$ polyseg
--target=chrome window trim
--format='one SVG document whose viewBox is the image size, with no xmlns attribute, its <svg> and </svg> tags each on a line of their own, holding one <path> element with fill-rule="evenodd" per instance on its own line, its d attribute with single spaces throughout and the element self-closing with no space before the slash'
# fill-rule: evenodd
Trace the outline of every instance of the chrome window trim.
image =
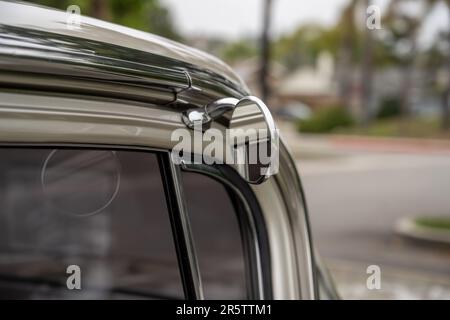
<svg viewBox="0 0 450 320">
<path fill-rule="evenodd" d="M 248 298 L 262 300 L 273 298 L 271 286 L 272 280 L 270 266 L 270 253 L 269 246 L 262 247 L 262 237 L 267 237 L 267 233 L 262 230 L 257 230 L 255 219 L 255 213 L 252 209 L 248 199 L 244 195 L 241 187 L 231 181 L 217 168 L 223 165 L 189 164 L 181 164 L 181 168 L 186 171 L 205 175 L 211 177 L 230 189 L 238 198 L 241 203 L 244 207 L 246 214 L 246 224 L 249 229 L 252 244 L 251 248 L 254 252 L 256 263 L 255 269 L 246 264 L 246 268 L 250 268 L 246 272 L 255 273 L 257 283 L 254 283 L 252 275 L 249 280 L 250 284 Z M 243 184 L 248 185 L 239 175 L 236 171 L 236 179 L 239 179 Z M 245 252 L 246 255 L 253 256 L 249 252 Z M 257 200 L 255 195 L 256 205 L 259 206 Z M 263 264 L 267 265 L 264 271 Z M 249 186 L 249 192 L 253 192 Z M 261 219 L 263 219 L 263 215 L 261 212 Z M 262 231 L 266 234 L 261 235 Z M 235 170 L 227 166 L 231 170 Z"/>
<path fill-rule="evenodd" d="M 173 219 L 179 219 L 179 221 L 174 221 L 174 225 L 178 232 L 182 233 L 182 241 L 181 245 L 185 247 L 180 256 L 186 255 L 187 261 L 179 262 L 185 264 L 182 269 L 185 273 L 186 282 L 187 286 L 186 291 L 186 297 L 190 300 L 203 300 L 204 297 L 197 255 L 195 248 L 195 244 L 193 240 L 192 231 L 189 218 L 187 212 L 185 200 L 182 189 L 181 182 L 180 169 L 173 162 L 168 151 L 165 153 L 165 159 L 161 158 L 162 166 L 167 170 L 164 174 L 169 180 L 175 194 L 175 200 L 177 204 L 175 210 L 178 210 L 178 214 L 174 214 Z M 170 194 L 166 194 L 166 198 L 169 198 Z"/>
<path fill-rule="evenodd" d="M 275 181 L 281 193 L 297 195 L 288 199 L 284 196 L 283 198 L 290 223 L 297 267 L 297 273 L 299 277 L 299 288 L 301 299 L 318 299 L 318 289 L 315 260 L 308 211 L 302 184 L 294 162 L 288 151 L 287 147 L 281 140 L 280 147 L 280 172 L 275 177 Z"/>
<path fill-rule="evenodd" d="M 289 224 L 288 215 L 285 204 L 283 200 L 284 196 L 276 183 L 275 179 L 272 177 L 265 182 L 259 185 L 252 185 L 251 187 L 255 194 L 258 200 L 263 213 L 270 245 L 272 277 L 272 290 L 274 299 L 288 300 L 301 298 L 299 287 L 298 273 L 292 236 L 292 230 Z"/>
</svg>

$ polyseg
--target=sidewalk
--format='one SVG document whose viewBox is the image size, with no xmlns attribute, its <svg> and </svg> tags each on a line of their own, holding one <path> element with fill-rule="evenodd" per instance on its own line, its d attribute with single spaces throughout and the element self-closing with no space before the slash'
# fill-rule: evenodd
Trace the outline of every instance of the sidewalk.
<svg viewBox="0 0 450 320">
<path fill-rule="evenodd" d="M 337 152 L 366 152 L 389 153 L 410 153 L 439 154 L 450 155 L 450 141 L 433 139 L 376 137 L 351 135 L 329 134 L 301 134 L 296 130 L 295 125 L 285 122 L 281 122 L 279 126 L 282 136 L 292 148 L 294 153 L 300 151 L 297 149 L 309 150 L 317 152 L 321 150 L 325 150 Z"/>
<path fill-rule="evenodd" d="M 443 168 L 448 166 L 450 162 L 450 141 L 423 140 L 419 139 L 376 138 L 366 137 L 334 135 L 312 135 L 300 134 L 296 131 L 294 126 L 288 123 L 281 123 L 280 128 L 282 137 L 298 163 L 301 175 L 343 173 L 388 170 L 405 170 L 426 167 Z"/>
<path fill-rule="evenodd" d="M 450 190 L 450 142 L 414 139 L 398 139 L 329 135 L 300 135 L 293 126 L 282 124 L 280 128 L 282 137 L 294 155 L 303 183 L 308 203 L 314 241 L 323 258 L 328 264 L 344 299 L 450 299 L 449 267 L 450 251 L 448 247 L 427 242 L 420 242 L 399 236 L 395 231 L 395 224 L 401 217 L 420 216 L 447 216 L 450 212 L 450 199 L 446 190 Z M 366 284 L 367 278 L 366 269 L 369 263 L 381 266 L 382 290 L 368 290 Z"/>
<path fill-rule="evenodd" d="M 443 140 L 425 139 L 397 138 L 375 137 L 344 135 L 330 135 L 328 138 L 331 144 L 353 150 L 359 150 L 383 152 L 417 153 L 424 153 L 431 154 L 429 153 L 442 154 L 450 154 L 450 141 Z"/>
<path fill-rule="evenodd" d="M 366 272 L 368 264 L 347 261 L 325 260 L 342 299 L 393 299 L 397 300 L 408 299 L 427 299 L 450 300 L 450 280 L 444 277 L 431 274 L 411 272 L 407 270 L 380 266 L 381 270 L 381 288 L 378 290 L 369 290 L 366 285 L 366 281 L 369 276 Z"/>
</svg>

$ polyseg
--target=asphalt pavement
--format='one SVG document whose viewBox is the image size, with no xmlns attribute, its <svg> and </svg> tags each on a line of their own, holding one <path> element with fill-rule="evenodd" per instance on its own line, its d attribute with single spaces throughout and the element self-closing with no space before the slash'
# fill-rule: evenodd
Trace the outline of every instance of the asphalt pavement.
<svg viewBox="0 0 450 320">
<path fill-rule="evenodd" d="M 387 298 L 392 299 L 415 298 L 450 299 L 450 245 L 425 242 L 406 238 L 395 233 L 395 225 L 400 218 L 411 216 L 450 216 L 450 150 L 441 144 L 417 143 L 405 142 L 403 148 L 401 142 L 392 143 L 388 140 L 354 142 L 358 139 L 349 139 L 348 143 L 341 137 L 299 135 L 291 126 L 281 125 L 281 132 L 296 159 L 304 186 L 310 213 L 314 242 L 330 269 L 344 298 Z M 366 268 L 370 265 L 380 266 L 384 286 L 379 290 L 368 290 L 366 286 Z"/>
</svg>

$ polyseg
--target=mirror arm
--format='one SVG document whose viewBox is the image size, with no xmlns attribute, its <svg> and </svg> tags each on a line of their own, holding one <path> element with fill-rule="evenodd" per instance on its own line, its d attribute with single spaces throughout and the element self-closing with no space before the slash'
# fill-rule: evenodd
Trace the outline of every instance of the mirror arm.
<svg viewBox="0 0 450 320">
<path fill-rule="evenodd" d="M 239 100 L 235 98 L 223 98 L 214 101 L 206 105 L 203 109 L 204 110 L 195 108 L 184 111 L 182 115 L 182 119 L 185 125 L 189 128 L 194 129 L 194 125 L 197 121 L 201 121 L 202 130 L 209 128 L 212 121 L 224 117 L 227 121 L 228 124 L 231 119 L 231 116 Z"/>
<path fill-rule="evenodd" d="M 219 117 L 228 115 L 228 118 L 231 119 L 232 112 L 233 112 L 239 100 L 234 98 L 223 98 L 212 102 L 205 106 L 205 112 L 213 119 L 218 119 Z"/>
</svg>

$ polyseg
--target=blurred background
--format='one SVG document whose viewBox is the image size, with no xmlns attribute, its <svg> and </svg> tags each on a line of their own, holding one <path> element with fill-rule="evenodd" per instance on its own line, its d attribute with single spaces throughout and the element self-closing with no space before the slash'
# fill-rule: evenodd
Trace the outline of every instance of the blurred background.
<svg viewBox="0 0 450 320">
<path fill-rule="evenodd" d="M 83 14 L 146 31 L 178 41 L 218 56 L 232 66 L 247 84 L 253 94 L 263 98 L 277 118 L 281 132 L 295 157 L 302 177 L 309 207 L 315 244 L 332 274 L 343 298 L 394 299 L 450 299 L 450 0 L 332 0 L 300 1 L 278 0 L 192 0 L 188 1 L 166 0 L 38 0 L 33 2 L 65 10 L 71 4 L 79 5 Z M 380 290 L 367 290 L 367 267 L 373 263 L 381 268 L 382 280 Z"/>
</svg>

